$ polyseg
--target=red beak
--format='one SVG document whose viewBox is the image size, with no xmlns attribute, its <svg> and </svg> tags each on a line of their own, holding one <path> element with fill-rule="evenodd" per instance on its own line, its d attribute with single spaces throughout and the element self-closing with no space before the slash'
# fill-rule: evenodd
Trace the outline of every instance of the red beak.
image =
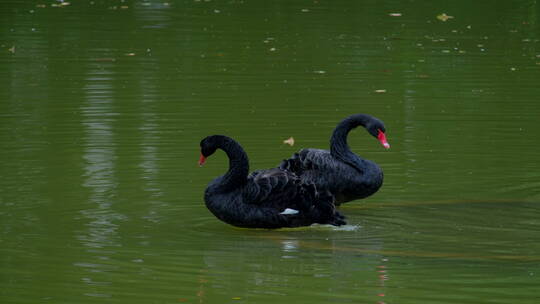
<svg viewBox="0 0 540 304">
<path fill-rule="evenodd" d="M 377 137 L 380 143 L 387 149 L 391 148 L 390 147 L 389 143 L 387 141 L 385 134 L 380 130 L 378 130 L 378 135 Z"/>
<path fill-rule="evenodd" d="M 205 165 L 204 164 L 206 160 L 206 157 L 204 157 L 201 153 L 200 158 L 198 162 L 199 166 Z"/>
</svg>

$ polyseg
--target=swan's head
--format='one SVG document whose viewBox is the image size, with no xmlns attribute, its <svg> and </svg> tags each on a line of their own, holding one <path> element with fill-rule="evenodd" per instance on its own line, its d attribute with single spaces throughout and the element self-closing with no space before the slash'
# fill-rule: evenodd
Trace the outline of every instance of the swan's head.
<svg viewBox="0 0 540 304">
<path fill-rule="evenodd" d="M 378 139 L 378 141 L 385 147 L 383 148 L 389 149 L 390 147 L 389 143 L 387 141 L 385 133 L 386 132 L 385 127 L 383 122 L 378 119 L 372 117 L 372 119 L 366 124 L 366 128 L 369 133 L 374 137 Z"/>
<path fill-rule="evenodd" d="M 211 156 L 217 150 L 218 146 L 218 142 L 220 142 L 218 136 L 209 136 L 205 138 L 200 142 L 201 153 L 199 161 L 199 166 L 202 166 L 205 162 L 207 157 Z"/>
</svg>

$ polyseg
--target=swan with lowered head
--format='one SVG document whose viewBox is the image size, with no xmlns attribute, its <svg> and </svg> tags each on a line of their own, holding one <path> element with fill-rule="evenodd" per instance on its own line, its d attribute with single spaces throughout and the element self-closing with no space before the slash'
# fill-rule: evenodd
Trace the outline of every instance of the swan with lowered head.
<svg viewBox="0 0 540 304">
<path fill-rule="evenodd" d="M 350 131 L 358 126 L 362 126 L 386 148 L 390 148 L 385 135 L 386 130 L 383 122 L 375 117 L 365 114 L 354 114 L 341 121 L 334 130 L 330 140 L 330 151 L 310 148 L 301 150 L 288 159 L 282 161 L 278 168 L 292 172 L 299 176 L 303 183 L 314 183 L 318 188 L 327 189 L 335 198 L 336 205 L 350 201 L 367 197 L 378 191 L 383 182 L 383 171 L 376 163 L 362 158 L 351 151 L 347 141 L 347 137 Z"/>
</svg>

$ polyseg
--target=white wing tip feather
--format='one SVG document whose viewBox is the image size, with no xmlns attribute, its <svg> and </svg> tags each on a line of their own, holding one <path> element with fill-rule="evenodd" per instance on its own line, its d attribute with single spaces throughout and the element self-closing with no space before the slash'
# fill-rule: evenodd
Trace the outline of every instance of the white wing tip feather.
<svg viewBox="0 0 540 304">
<path fill-rule="evenodd" d="M 299 211 L 294 209 L 288 208 L 285 209 L 285 210 L 280 213 L 280 214 L 285 215 L 289 215 L 298 214 L 299 212 Z"/>
</svg>

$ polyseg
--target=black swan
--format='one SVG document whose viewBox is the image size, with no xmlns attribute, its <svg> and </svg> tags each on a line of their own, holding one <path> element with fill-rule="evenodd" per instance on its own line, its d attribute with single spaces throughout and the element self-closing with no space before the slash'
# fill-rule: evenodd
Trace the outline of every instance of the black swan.
<svg viewBox="0 0 540 304">
<path fill-rule="evenodd" d="M 381 187 L 383 180 L 383 171 L 375 162 L 363 159 L 351 151 L 347 143 L 347 136 L 350 131 L 358 126 L 362 126 L 386 148 L 390 148 L 385 135 L 386 131 L 383 122 L 376 118 L 365 114 L 356 114 L 346 118 L 339 123 L 333 132 L 330 142 L 330 151 L 318 149 L 303 149 L 296 153 L 290 158 L 283 161 L 278 168 L 293 172 L 301 178 L 304 183 L 314 183 L 317 187 L 329 190 L 335 198 L 336 205 L 350 201 L 367 197 L 373 194 Z"/>
<path fill-rule="evenodd" d="M 227 155 L 229 159 L 229 168 L 226 174 L 215 179 L 206 188 L 204 198 L 207 207 L 217 218 L 231 225 L 248 228 L 271 228 L 308 226 L 314 223 L 329 224 L 337 226 L 345 224 L 344 218 L 335 208 L 333 196 L 327 192 L 318 192 L 316 186 L 312 183 L 303 183 L 298 176 L 291 172 L 277 168 L 256 171 L 248 175 L 249 167 L 247 155 L 243 149 L 235 140 L 223 135 L 213 135 L 205 138 L 200 142 L 201 152 L 199 165 L 203 165 L 208 157 L 218 149 L 222 149 Z"/>
</svg>

